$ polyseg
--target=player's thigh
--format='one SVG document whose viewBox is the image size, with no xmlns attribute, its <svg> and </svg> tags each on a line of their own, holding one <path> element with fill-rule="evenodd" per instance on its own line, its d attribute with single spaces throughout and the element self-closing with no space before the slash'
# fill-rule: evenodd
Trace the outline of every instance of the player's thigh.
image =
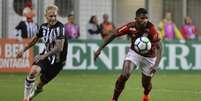
<svg viewBox="0 0 201 101">
<path fill-rule="evenodd" d="M 153 75 L 152 71 L 151 73 L 152 69 L 151 67 L 154 66 L 155 62 L 156 62 L 156 58 L 144 58 L 141 62 L 139 66 L 141 70 L 142 73 L 146 76 L 152 77 Z"/>
<path fill-rule="evenodd" d="M 34 76 L 38 76 L 36 75 L 40 74 L 41 70 L 40 66 L 36 65 L 32 65 L 31 69 L 29 73 L 29 75 Z"/>
<path fill-rule="evenodd" d="M 44 67 L 48 66 L 49 62 L 48 64 L 47 60 L 42 60 L 36 63 L 34 62 L 31 68 L 30 74 L 33 75 L 37 76 L 39 74 L 42 72 Z"/>
<path fill-rule="evenodd" d="M 128 60 L 124 60 L 122 72 L 122 75 L 127 76 L 129 76 L 132 72 L 135 67 L 136 69 L 136 66 L 132 61 Z"/>
<path fill-rule="evenodd" d="M 44 67 L 41 73 L 41 77 L 40 77 L 42 82 L 45 84 L 52 80 L 53 78 L 57 76 L 62 69 L 63 68 L 63 64 L 55 64 L 53 65 L 49 65 L 48 67 Z"/>
<path fill-rule="evenodd" d="M 132 62 L 134 64 L 138 66 L 140 62 L 141 58 L 141 56 L 137 53 L 131 49 L 130 48 L 124 60 L 128 60 Z"/>
</svg>

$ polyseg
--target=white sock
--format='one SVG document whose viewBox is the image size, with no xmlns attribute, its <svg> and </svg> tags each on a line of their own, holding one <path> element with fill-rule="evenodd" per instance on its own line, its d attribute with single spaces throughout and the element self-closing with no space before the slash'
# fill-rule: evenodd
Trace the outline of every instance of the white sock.
<svg viewBox="0 0 201 101">
<path fill-rule="evenodd" d="M 29 96 L 31 92 L 32 88 L 33 89 L 35 82 L 35 78 L 33 79 L 29 79 L 31 78 L 27 77 L 24 84 L 24 99 L 29 98 Z"/>
</svg>

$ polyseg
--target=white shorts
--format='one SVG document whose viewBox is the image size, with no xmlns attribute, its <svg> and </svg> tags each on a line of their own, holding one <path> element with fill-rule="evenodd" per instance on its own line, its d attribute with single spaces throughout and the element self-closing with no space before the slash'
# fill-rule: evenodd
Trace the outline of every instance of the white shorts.
<svg viewBox="0 0 201 101">
<path fill-rule="evenodd" d="M 140 55 L 131 49 L 129 49 L 129 51 L 124 60 L 128 60 L 135 64 L 135 65 L 139 67 L 142 73 L 147 76 L 153 76 L 153 72 L 152 74 L 151 71 L 150 67 L 151 67 L 155 64 L 156 60 L 156 57 L 151 58 L 149 57 L 145 57 Z"/>
</svg>

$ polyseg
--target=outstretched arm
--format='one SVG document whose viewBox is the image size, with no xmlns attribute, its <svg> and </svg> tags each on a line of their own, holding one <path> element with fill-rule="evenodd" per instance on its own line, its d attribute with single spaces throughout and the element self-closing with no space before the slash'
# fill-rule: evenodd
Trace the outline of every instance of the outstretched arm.
<svg viewBox="0 0 201 101">
<path fill-rule="evenodd" d="M 25 46 L 25 48 L 17 53 L 17 58 L 23 57 L 22 56 L 24 52 L 25 52 L 30 48 L 36 44 L 39 39 L 40 38 L 35 35 L 28 44 L 29 45 Z"/>
<path fill-rule="evenodd" d="M 132 22 L 130 23 L 129 23 L 119 28 L 113 30 L 112 32 L 113 34 L 106 40 L 102 46 L 98 48 L 98 49 L 95 53 L 94 60 L 96 60 L 96 59 L 100 54 L 101 50 L 109 43 L 114 39 L 117 37 L 125 35 L 130 31 L 129 28 L 131 26 L 135 23 Z"/>
<path fill-rule="evenodd" d="M 104 43 L 105 44 L 101 45 L 95 53 L 94 60 L 96 60 L 96 59 L 100 54 L 102 49 L 114 39 L 118 36 L 116 34 L 112 34 Z"/>
</svg>

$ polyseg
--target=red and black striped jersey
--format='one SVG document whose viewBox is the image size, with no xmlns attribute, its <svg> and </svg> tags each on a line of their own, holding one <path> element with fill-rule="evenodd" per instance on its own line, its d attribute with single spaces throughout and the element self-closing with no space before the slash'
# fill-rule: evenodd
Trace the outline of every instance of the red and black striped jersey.
<svg viewBox="0 0 201 101">
<path fill-rule="evenodd" d="M 131 46 L 130 48 L 135 51 L 137 52 L 134 47 L 134 43 L 137 38 L 144 36 L 148 37 L 151 42 L 152 46 L 150 51 L 146 54 L 141 54 L 142 56 L 149 57 L 154 57 L 156 54 L 155 50 L 157 42 L 161 41 L 160 40 L 158 31 L 157 31 L 155 26 L 150 22 L 148 21 L 145 28 L 141 29 L 138 28 L 136 24 L 136 21 L 132 21 L 134 22 L 129 22 L 129 23 L 124 25 L 117 29 L 117 33 L 116 34 L 117 36 L 128 35 L 130 38 L 131 36 Z"/>
</svg>

